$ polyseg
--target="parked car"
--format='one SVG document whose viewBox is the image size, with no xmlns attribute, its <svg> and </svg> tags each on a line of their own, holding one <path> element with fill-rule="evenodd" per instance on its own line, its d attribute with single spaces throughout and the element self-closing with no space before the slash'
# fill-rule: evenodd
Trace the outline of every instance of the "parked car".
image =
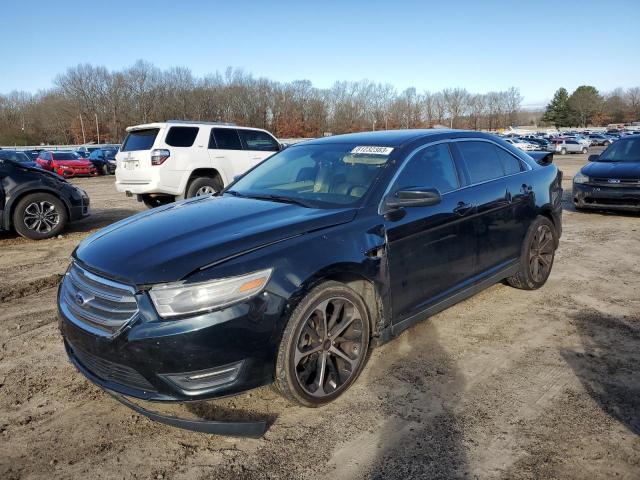
<svg viewBox="0 0 640 480">
<path fill-rule="evenodd" d="M 97 150 L 101 147 L 97 146 L 88 146 L 84 145 L 86 146 L 80 146 L 76 152 L 81 158 L 83 158 L 88 159 L 90 155 L 93 151 Z"/>
<path fill-rule="evenodd" d="M 137 196 L 138 200 L 151 208 L 181 199 L 218 192 L 234 179 L 282 148 L 281 144 L 268 132 L 264 130 L 217 123 L 171 121 L 134 126 L 127 129 L 128 134 L 117 156 L 116 187 L 118 191 Z"/>
<path fill-rule="evenodd" d="M 610 137 L 602 134 L 590 134 L 589 137 L 592 143 L 592 145 L 602 145 L 607 146 L 614 142 L 613 141 Z"/>
<path fill-rule="evenodd" d="M 588 151 L 588 147 L 580 143 L 576 140 L 570 139 L 552 139 L 547 150 L 564 155 L 568 153 L 581 153 L 586 154 Z"/>
<path fill-rule="evenodd" d="M 0 230 L 14 230 L 22 236 L 30 239 L 37 240 L 53 237 L 61 233 L 69 222 L 81 219 L 89 214 L 89 198 L 84 190 L 72 185 L 57 175 L 15 160 L 0 156 Z"/>
<path fill-rule="evenodd" d="M 513 138 L 506 138 L 503 140 L 510 144 L 519 149 L 525 151 L 532 151 L 536 150 L 536 146 L 532 144 L 516 137 L 511 137 Z"/>
<path fill-rule="evenodd" d="M 41 151 L 36 161 L 43 169 L 54 172 L 66 178 L 81 176 L 90 176 L 97 175 L 96 169 L 90 161 L 82 159 L 74 152 L 70 151 Z"/>
<path fill-rule="evenodd" d="M 605 149 L 600 155 L 594 154 L 589 157 L 589 164 L 583 166 L 573 179 L 573 201 L 576 209 L 612 209 L 632 211 L 640 211 L 640 135 L 623 137 Z"/>
<path fill-rule="evenodd" d="M 114 174 L 116 169 L 116 155 L 119 149 L 107 147 L 109 148 L 102 148 L 94 150 L 89 156 L 88 159 L 96 169 L 99 175 Z"/>
<path fill-rule="evenodd" d="M 6 159 L 15 161 L 24 165 L 36 168 L 41 168 L 36 162 L 31 159 L 31 157 L 24 152 L 13 150 L 4 149 L 0 149 L 0 159 Z"/>
<path fill-rule="evenodd" d="M 399 130 L 332 136 L 292 145 L 261 163 L 216 195 L 202 196 L 159 207 L 114 224 L 86 238 L 73 253 L 73 261 L 61 285 L 58 298 L 61 330 L 70 360 L 86 377 L 141 413 L 169 424 L 209 432 L 261 435 L 265 423 L 207 423 L 168 418 L 131 403 L 125 395 L 154 401 L 187 401 L 221 397 L 273 382 L 290 402 L 314 408 L 336 399 L 356 380 L 374 343 L 384 343 L 411 325 L 505 278 L 514 287 L 528 290 L 542 287 L 550 273 L 561 230 L 562 173 L 551 163 L 552 153 L 534 152 L 530 156 L 491 134 L 451 130 Z"/>
<path fill-rule="evenodd" d="M 525 140 L 530 143 L 534 145 L 536 151 L 537 150 L 547 150 L 549 143 L 550 142 L 545 139 L 537 137 L 526 137 Z"/>
</svg>

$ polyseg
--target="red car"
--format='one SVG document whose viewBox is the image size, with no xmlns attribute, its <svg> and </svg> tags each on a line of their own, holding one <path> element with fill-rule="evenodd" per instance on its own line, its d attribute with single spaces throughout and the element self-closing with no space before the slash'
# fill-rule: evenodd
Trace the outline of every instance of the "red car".
<svg viewBox="0 0 640 480">
<path fill-rule="evenodd" d="M 97 175 L 97 170 L 90 161 L 81 158 L 75 152 L 67 151 L 41 151 L 36 159 L 36 161 L 42 168 L 56 173 L 66 178 L 80 176 L 90 176 Z"/>
</svg>

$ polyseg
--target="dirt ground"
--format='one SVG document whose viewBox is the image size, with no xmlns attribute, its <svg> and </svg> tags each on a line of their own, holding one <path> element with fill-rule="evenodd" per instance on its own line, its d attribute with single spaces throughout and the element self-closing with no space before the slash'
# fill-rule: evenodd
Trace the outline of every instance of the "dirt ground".
<svg viewBox="0 0 640 480">
<path fill-rule="evenodd" d="M 75 225 L 61 238 L 34 243 L 5 233 L 0 241 L 0 478 L 131 478 L 154 479 L 252 478 L 331 479 L 387 478 L 497 478 L 512 479 L 557 478 L 640 478 L 640 215 L 575 212 L 570 203 L 571 177 L 586 160 L 584 155 L 555 157 L 565 176 L 564 233 L 551 277 L 544 288 L 530 293 L 500 284 L 411 328 L 395 340 L 375 350 L 358 382 L 339 400 L 317 411 L 290 406 L 267 387 L 234 398 L 189 406 L 183 415 L 192 413 L 211 417 L 266 418 L 274 423 L 262 439 L 238 439 L 191 433 L 154 423 L 120 405 L 77 373 L 67 360 L 56 325 L 55 288 L 73 249 L 86 234 L 142 209 L 141 205 L 114 190 L 112 177 L 77 180 L 92 196 L 93 216 Z"/>
</svg>

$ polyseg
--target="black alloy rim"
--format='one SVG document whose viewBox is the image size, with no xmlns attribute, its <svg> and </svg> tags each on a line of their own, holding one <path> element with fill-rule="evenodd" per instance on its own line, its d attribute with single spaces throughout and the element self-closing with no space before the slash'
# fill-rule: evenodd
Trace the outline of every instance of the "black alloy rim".
<svg viewBox="0 0 640 480">
<path fill-rule="evenodd" d="M 554 244 L 553 235 L 551 229 L 548 225 L 539 225 L 533 238 L 531 245 L 529 257 L 529 265 L 531 276 L 535 282 L 540 282 L 546 279 L 550 272 L 552 266 L 554 250 Z"/>
<path fill-rule="evenodd" d="M 23 221 L 27 229 L 35 231 L 39 233 L 49 233 L 59 224 L 60 218 L 54 204 L 47 201 L 41 201 L 29 204 L 25 209 Z"/>
<path fill-rule="evenodd" d="M 321 398 L 334 394 L 342 390 L 357 371 L 365 355 L 364 348 L 363 316 L 357 307 L 349 300 L 343 297 L 334 297 L 318 303 L 307 317 L 299 331 L 293 362 L 298 383 L 305 392 L 314 397 Z"/>
</svg>

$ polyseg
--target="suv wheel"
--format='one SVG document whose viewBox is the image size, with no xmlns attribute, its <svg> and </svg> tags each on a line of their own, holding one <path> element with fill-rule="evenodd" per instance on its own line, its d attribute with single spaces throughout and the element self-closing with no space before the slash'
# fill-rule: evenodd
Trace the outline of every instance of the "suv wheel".
<svg viewBox="0 0 640 480">
<path fill-rule="evenodd" d="M 528 290 L 538 289 L 545 284 L 550 274 L 553 264 L 557 242 L 558 242 L 556 229 L 552 222 L 546 217 L 539 216 L 530 226 L 525 237 L 522 248 L 519 271 L 514 276 L 507 278 L 507 282 L 512 286 L 518 288 Z"/>
<path fill-rule="evenodd" d="M 190 198 L 200 196 L 211 195 L 218 192 L 223 188 L 220 182 L 217 178 L 205 177 L 199 177 L 192 180 L 188 186 L 186 194 L 186 198 Z"/>
<path fill-rule="evenodd" d="M 60 199 L 51 194 L 45 193 L 34 193 L 26 196 L 19 201 L 15 208 L 13 215 L 13 225 L 18 234 L 24 237 L 34 240 L 39 240 L 53 237 L 59 234 L 66 226 L 68 219 L 68 215 L 65 207 Z"/>
<path fill-rule="evenodd" d="M 563 147 L 560 152 L 561 155 L 566 155 L 567 151 L 566 148 Z"/>
<path fill-rule="evenodd" d="M 150 195 L 144 194 L 146 195 L 140 195 L 140 198 L 146 207 L 150 209 L 162 206 L 173 202 L 174 198 L 169 196 L 157 195 L 159 196 L 154 195 Z"/>
<path fill-rule="evenodd" d="M 585 146 L 582 150 L 582 154 L 586 154 L 588 151 L 588 150 Z"/>
<path fill-rule="evenodd" d="M 278 352 L 276 368 L 276 387 L 285 398 L 294 403 L 309 407 L 316 407 L 326 404 L 340 396 L 356 379 L 363 368 L 368 351 L 370 333 L 368 312 L 363 300 L 355 291 L 341 283 L 329 281 L 316 287 L 304 298 L 293 312 L 284 331 Z"/>
</svg>

